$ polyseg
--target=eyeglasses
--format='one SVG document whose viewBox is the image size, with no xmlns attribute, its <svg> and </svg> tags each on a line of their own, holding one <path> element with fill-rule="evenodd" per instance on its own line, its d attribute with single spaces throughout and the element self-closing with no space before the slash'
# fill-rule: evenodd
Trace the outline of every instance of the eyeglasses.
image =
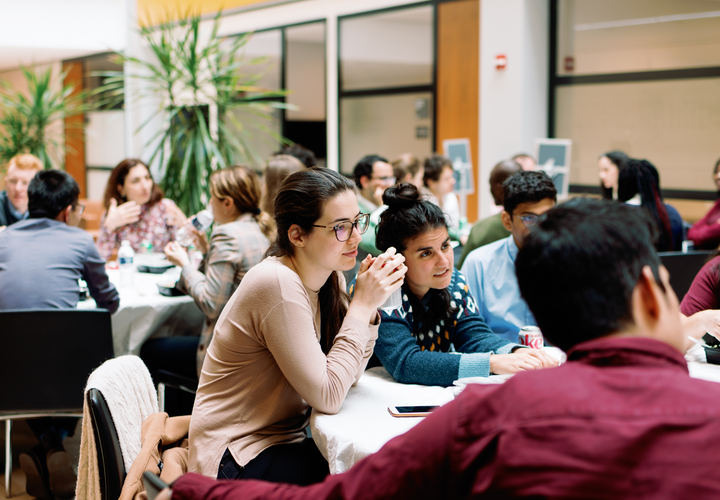
<svg viewBox="0 0 720 500">
<path fill-rule="evenodd" d="M 346 221 L 333 226 L 313 225 L 313 227 L 328 228 L 334 230 L 336 238 L 339 242 L 345 242 L 351 237 L 353 228 L 357 229 L 359 234 L 364 234 L 367 230 L 369 226 L 369 214 L 360 214 L 353 222 L 349 221 Z"/>
<path fill-rule="evenodd" d="M 75 208 L 78 213 L 81 217 L 84 212 L 86 207 L 85 206 L 81 204 L 77 204 L 75 207 Z"/>
<path fill-rule="evenodd" d="M 392 176 L 384 176 L 382 177 L 372 177 L 373 180 L 379 180 L 387 184 L 395 184 L 396 180 L 396 177 Z"/>
<path fill-rule="evenodd" d="M 532 215 L 528 215 L 518 216 L 518 217 L 526 228 L 531 228 L 537 225 L 540 216 L 538 215 L 530 214 Z"/>
</svg>

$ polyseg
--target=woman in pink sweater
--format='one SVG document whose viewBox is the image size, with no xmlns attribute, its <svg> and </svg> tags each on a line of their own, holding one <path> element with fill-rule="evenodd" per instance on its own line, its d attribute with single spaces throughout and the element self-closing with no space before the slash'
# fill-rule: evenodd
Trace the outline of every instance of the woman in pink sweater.
<svg viewBox="0 0 720 500">
<path fill-rule="evenodd" d="M 258 479 L 306 485 L 321 480 L 329 473 L 327 463 L 305 431 L 312 409 L 326 413 L 337 413 L 350 387 L 359 379 L 373 351 L 379 323 L 377 309 L 402 283 L 405 272 L 404 258 L 392 249 L 376 258 L 369 257 L 362 262 L 352 302 L 347 296 L 342 271 L 354 268 L 360 236 L 368 227 L 368 215 L 360 213 L 352 183 L 341 175 L 328 169 L 310 169 L 292 174 L 284 182 L 274 203 L 278 237 L 268 251 L 266 259 L 248 272 L 220 316 L 204 362 L 190 426 L 189 471 L 221 479 Z"/>
</svg>

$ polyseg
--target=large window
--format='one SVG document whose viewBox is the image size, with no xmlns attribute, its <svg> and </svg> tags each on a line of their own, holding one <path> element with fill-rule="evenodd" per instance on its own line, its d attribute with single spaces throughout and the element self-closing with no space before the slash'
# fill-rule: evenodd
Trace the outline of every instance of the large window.
<svg viewBox="0 0 720 500">
<path fill-rule="evenodd" d="M 340 171 L 350 174 L 358 160 L 366 154 L 380 154 L 391 159 L 402 153 L 410 152 L 423 159 L 433 151 L 434 123 L 434 5 L 421 6 L 341 18 L 339 23 L 340 85 Z"/>
<path fill-rule="evenodd" d="M 264 63 L 247 66 L 247 71 L 254 74 L 263 73 L 259 85 L 270 90 L 287 89 L 290 94 L 284 99 L 293 109 L 276 111 L 270 120 L 261 120 L 250 142 L 258 157 L 264 161 L 281 147 L 280 142 L 271 135 L 282 136 L 315 152 L 319 165 L 324 165 L 326 156 L 325 65 L 325 21 L 304 24 L 278 28 L 254 33 L 245 47 L 245 56 L 250 60 L 262 58 Z M 258 122 L 257 116 L 251 111 L 235 111 L 239 124 Z M 262 162 L 254 166 L 262 168 Z"/>
<path fill-rule="evenodd" d="M 291 91 L 286 100 L 295 107 L 286 111 L 283 132 L 285 137 L 313 151 L 318 159 L 319 165 L 324 165 L 327 154 L 326 106 L 325 39 L 325 22 L 314 22 L 285 29 L 285 87 Z"/>
<path fill-rule="evenodd" d="M 603 152 L 620 148 L 630 156 L 649 159 L 660 171 L 663 189 L 672 196 L 703 199 L 715 196 L 710 173 L 720 153 L 717 143 L 720 131 L 720 2 L 699 0 L 555 0 L 556 41 L 551 89 L 554 106 L 550 127 L 554 136 L 573 139 L 571 183 L 576 191 L 587 191 L 586 187 L 598 186 L 597 159 Z"/>
</svg>

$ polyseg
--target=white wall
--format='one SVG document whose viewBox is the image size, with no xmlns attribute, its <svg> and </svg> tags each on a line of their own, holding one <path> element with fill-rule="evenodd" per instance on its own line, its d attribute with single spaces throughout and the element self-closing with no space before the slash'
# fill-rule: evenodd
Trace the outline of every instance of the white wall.
<svg viewBox="0 0 720 500">
<path fill-rule="evenodd" d="M 122 50 L 125 44 L 126 22 L 126 3 L 136 3 L 136 0 L 0 0 L 0 69 L 13 69 L 21 65 L 28 65 L 52 62 L 112 50 Z"/>
<path fill-rule="evenodd" d="M 492 199 L 489 195 L 488 177 L 493 166 L 500 161 L 522 152 L 533 154 L 534 139 L 547 136 L 548 56 L 548 26 L 549 6 L 547 0 L 481 0 L 480 27 L 480 98 L 479 211 L 481 219 L 491 215 Z M 507 67 L 503 70 L 496 70 L 495 57 L 500 54 L 507 55 Z"/>
</svg>

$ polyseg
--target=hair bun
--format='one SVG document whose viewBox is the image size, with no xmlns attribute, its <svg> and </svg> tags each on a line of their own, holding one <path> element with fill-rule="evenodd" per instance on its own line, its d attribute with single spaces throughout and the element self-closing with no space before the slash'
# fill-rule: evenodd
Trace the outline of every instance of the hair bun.
<svg viewBox="0 0 720 500">
<path fill-rule="evenodd" d="M 383 202 L 391 209 L 403 209 L 408 208 L 421 201 L 421 194 L 416 186 L 408 182 L 403 182 L 395 186 L 386 189 L 382 197 Z"/>
</svg>

